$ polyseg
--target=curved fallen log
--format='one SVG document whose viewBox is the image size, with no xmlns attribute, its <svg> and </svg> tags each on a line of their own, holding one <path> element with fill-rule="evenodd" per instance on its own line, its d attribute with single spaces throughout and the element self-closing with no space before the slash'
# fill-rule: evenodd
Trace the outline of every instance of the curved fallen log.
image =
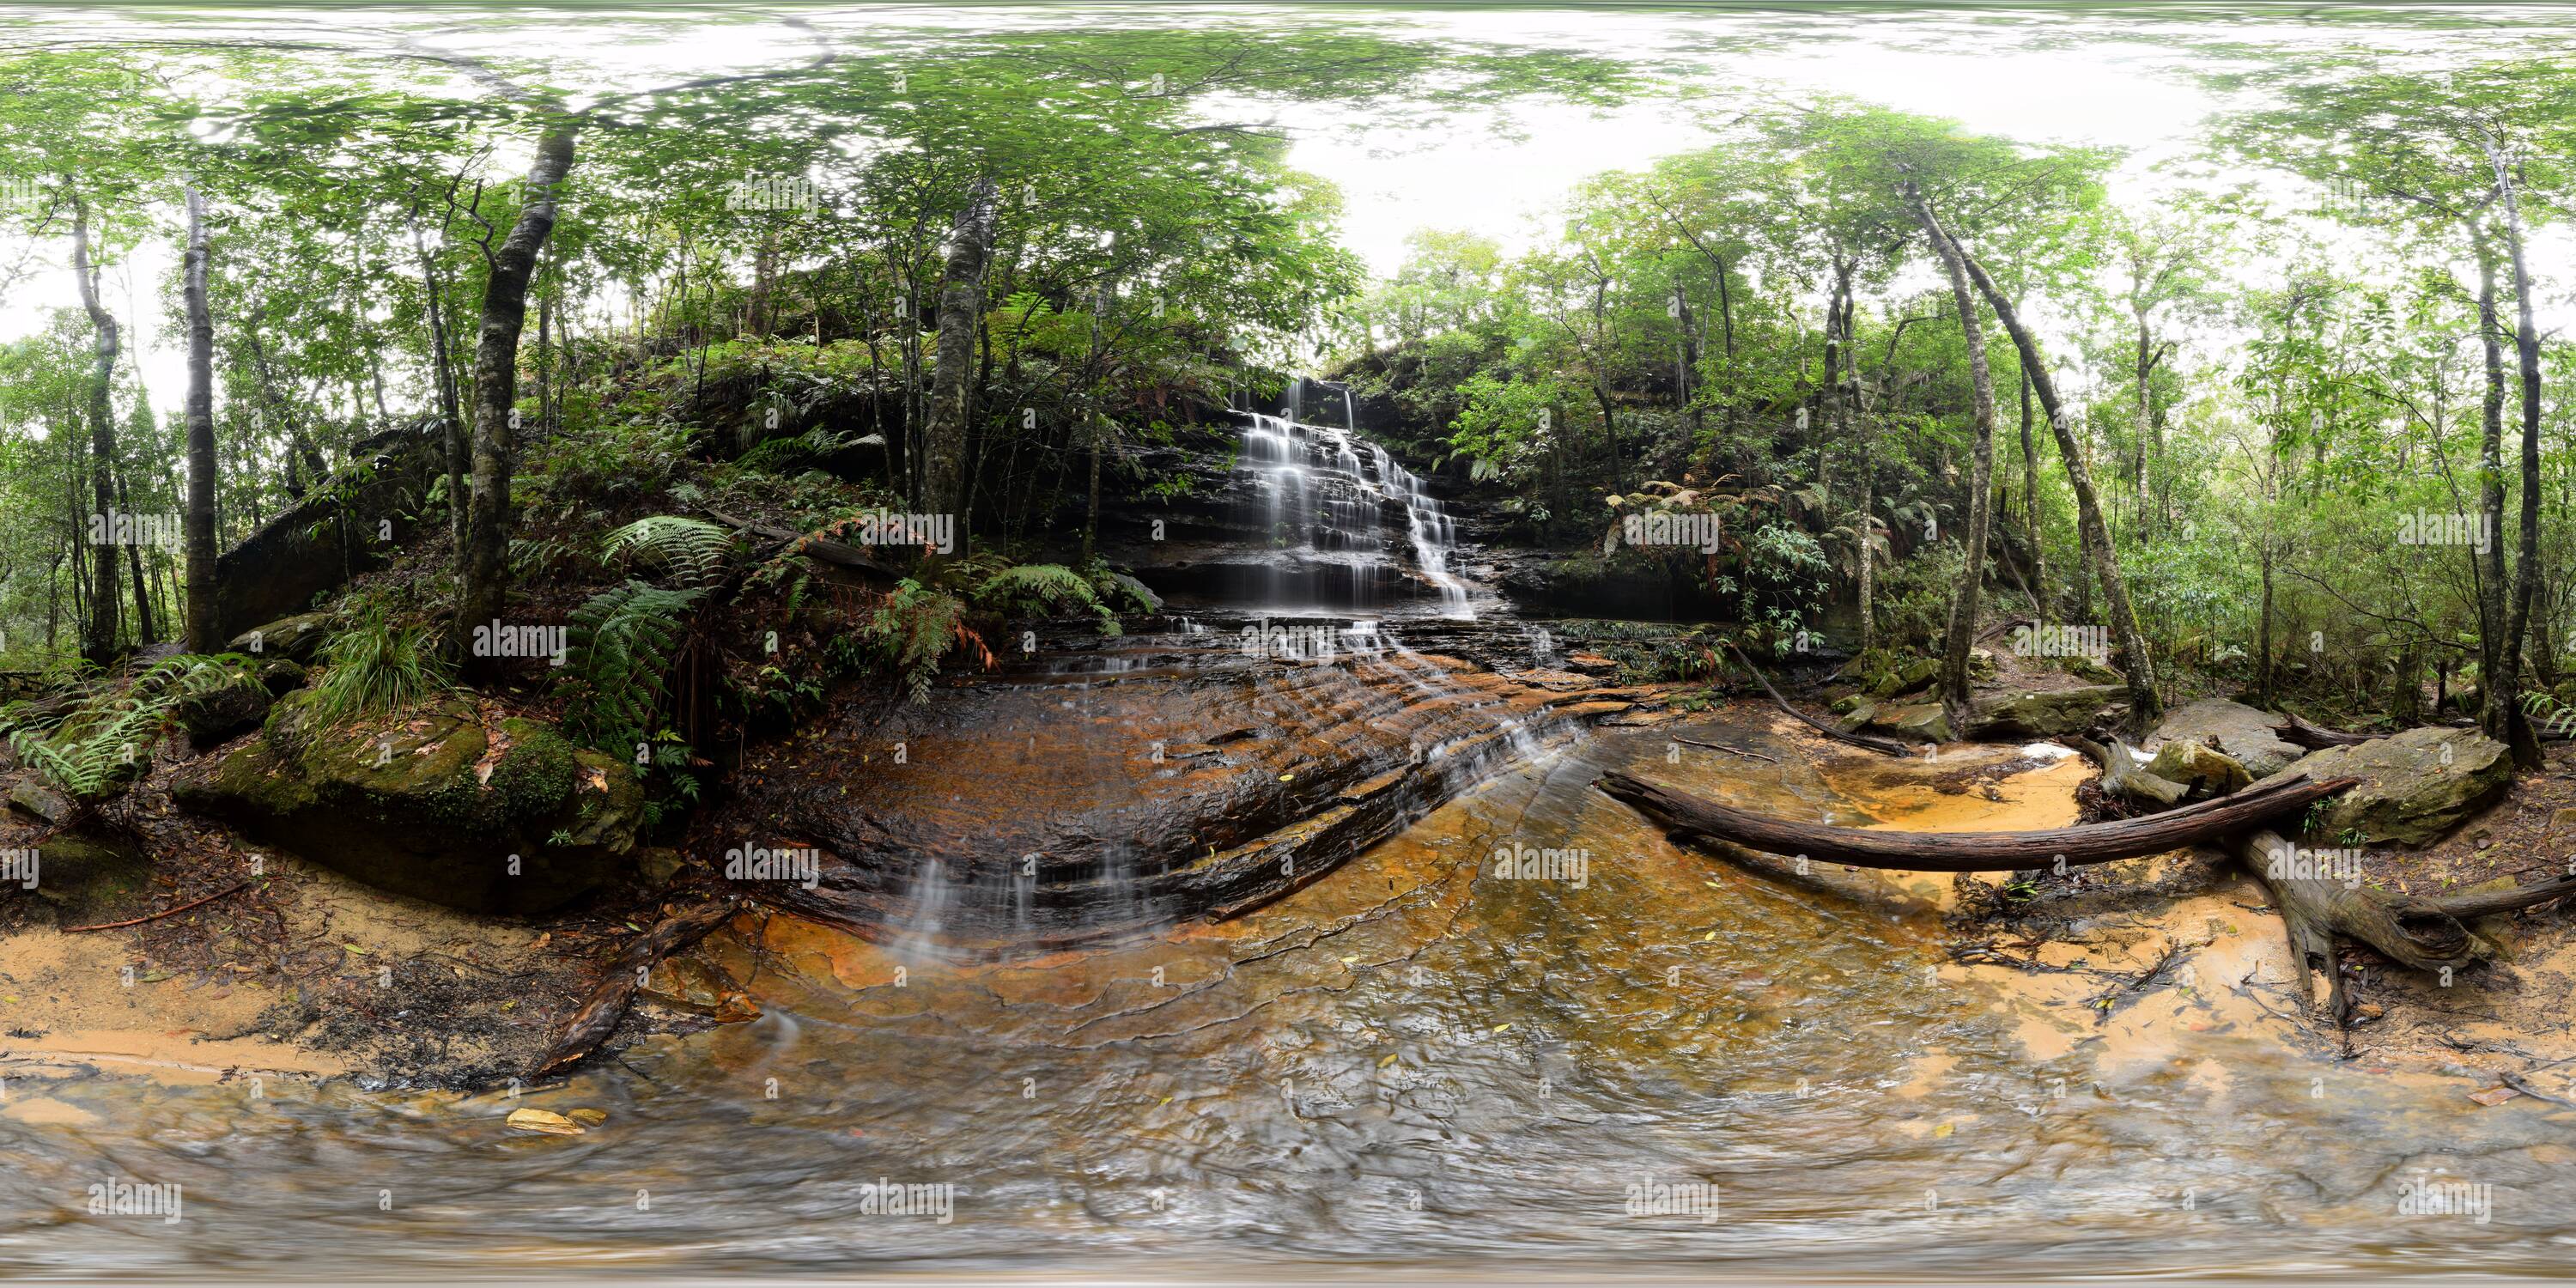
<svg viewBox="0 0 2576 1288">
<path fill-rule="evenodd" d="M 1870 868 L 1940 872 L 2004 871 L 2052 867 L 2061 856 L 2069 866 L 2099 864 L 2182 848 L 2251 830 L 2271 819 L 2303 811 L 2310 803 L 2355 785 L 2359 779 L 2343 778 L 2316 782 L 2299 775 L 2276 778 L 2229 795 L 2176 810 L 2114 822 L 2028 832 L 1918 833 L 1880 831 L 1790 821 L 1724 806 L 1614 770 L 1596 781 L 1597 787 L 1665 827 L 1674 842 L 1697 846 L 1718 840 L 1765 852 Z"/>
<path fill-rule="evenodd" d="M 1781 710 L 1830 739 L 1889 756 L 1905 756 L 1911 753 L 1910 746 L 1893 740 L 1844 732 L 1831 723 L 1810 715 L 1791 704 L 1741 650 L 1730 642 L 1728 646 L 1742 666 L 1752 675 Z"/>
</svg>

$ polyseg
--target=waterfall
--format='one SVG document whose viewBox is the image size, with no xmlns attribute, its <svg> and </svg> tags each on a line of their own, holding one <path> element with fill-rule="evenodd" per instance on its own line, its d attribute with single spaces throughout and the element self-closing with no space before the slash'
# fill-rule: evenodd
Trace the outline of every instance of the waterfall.
<svg viewBox="0 0 2576 1288">
<path fill-rule="evenodd" d="M 1275 557 L 1259 571 L 1263 603 L 1269 607 L 1377 608 L 1386 589 L 1414 581 L 1427 586 L 1443 617 L 1473 618 L 1469 586 L 1449 569 L 1457 528 L 1440 501 L 1429 495 L 1423 480 L 1398 463 L 1382 446 L 1357 437 L 1355 399 L 1347 388 L 1341 389 L 1345 424 L 1336 428 L 1297 420 L 1305 381 L 1292 382 L 1285 416 L 1246 411 L 1237 464 L 1257 497 L 1244 516 L 1271 540 Z M 1389 519 L 1399 509 L 1404 517 L 1400 536 Z"/>
</svg>

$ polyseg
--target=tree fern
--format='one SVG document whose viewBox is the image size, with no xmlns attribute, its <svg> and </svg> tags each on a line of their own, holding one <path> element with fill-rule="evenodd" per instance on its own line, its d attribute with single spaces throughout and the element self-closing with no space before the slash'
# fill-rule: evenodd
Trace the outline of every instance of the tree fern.
<svg viewBox="0 0 2576 1288">
<path fill-rule="evenodd" d="M 48 727 L 36 722 L 22 723 L 9 734 L 10 744 L 22 760 L 79 803 L 90 806 L 118 796 L 149 768 L 151 751 L 185 699 L 238 683 L 257 683 L 250 674 L 251 660 L 234 653 L 211 657 L 181 654 L 163 660 L 137 675 L 129 686 L 101 690 Z"/>
<path fill-rule="evenodd" d="M 662 569 L 680 587 L 705 587 L 720 580 L 733 537 L 730 530 L 703 520 L 677 515 L 655 515 L 634 522 L 612 531 L 603 542 L 603 556 L 610 560 L 627 559 L 631 565 Z"/>
<path fill-rule="evenodd" d="M 561 689 L 568 699 L 564 727 L 588 744 L 624 756 L 648 737 L 670 674 L 686 640 L 688 615 L 705 591 L 701 589 L 666 589 L 632 579 L 589 599 L 571 614 Z"/>
</svg>

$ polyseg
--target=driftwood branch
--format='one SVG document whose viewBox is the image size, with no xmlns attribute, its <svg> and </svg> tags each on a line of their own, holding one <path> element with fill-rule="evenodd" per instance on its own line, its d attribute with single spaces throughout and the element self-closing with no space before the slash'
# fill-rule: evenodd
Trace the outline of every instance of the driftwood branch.
<svg viewBox="0 0 2576 1288">
<path fill-rule="evenodd" d="M 1671 840 L 1701 849 L 1720 841 L 1770 853 L 1877 869 L 1937 872 L 2005 871 L 2049 867 L 2062 857 L 2067 865 L 2098 864 L 2169 851 L 2247 831 L 2272 818 L 2303 811 L 2310 803 L 2355 785 L 2360 780 L 2345 778 L 2314 782 L 2301 775 L 2271 780 L 2231 795 L 2169 812 L 2114 822 L 2028 832 L 1950 833 L 1887 832 L 1789 821 L 1728 807 L 1616 771 L 1604 775 L 1595 785 L 1668 829 Z"/>
<path fill-rule="evenodd" d="M 2321 727 L 2308 722 L 2294 714 L 2287 714 L 2285 723 L 2273 728 L 2283 740 L 2308 750 L 2317 750 L 2331 747 L 2356 745 L 2372 740 L 2372 736 L 2342 732 Z"/>
</svg>

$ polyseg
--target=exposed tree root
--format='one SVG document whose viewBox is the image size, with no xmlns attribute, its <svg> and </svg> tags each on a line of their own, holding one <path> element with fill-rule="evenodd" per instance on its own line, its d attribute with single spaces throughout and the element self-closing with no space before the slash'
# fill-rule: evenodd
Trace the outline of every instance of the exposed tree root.
<svg viewBox="0 0 2576 1288">
<path fill-rule="evenodd" d="M 1791 704 L 1741 650 L 1730 643 L 1729 647 L 1739 662 L 1758 682 L 1781 710 L 1830 739 L 1888 756 L 1905 756 L 1911 753 L 1911 746 L 1893 740 L 1844 732 L 1829 722 L 1810 715 Z"/>
</svg>

